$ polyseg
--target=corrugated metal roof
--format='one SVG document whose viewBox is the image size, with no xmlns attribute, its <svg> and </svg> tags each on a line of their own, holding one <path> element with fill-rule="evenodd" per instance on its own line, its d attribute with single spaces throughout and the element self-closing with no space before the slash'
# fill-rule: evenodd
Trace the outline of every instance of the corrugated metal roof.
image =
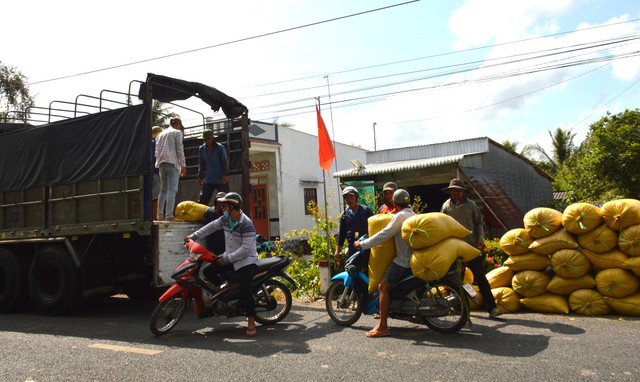
<svg viewBox="0 0 640 382">
<path fill-rule="evenodd" d="M 464 158 L 465 154 L 420 159 L 381 163 L 367 164 L 361 169 L 354 168 L 347 170 L 342 170 L 333 174 L 333 178 L 353 177 L 373 175 L 401 171 L 415 170 L 447 164 L 456 163 L 460 161 Z"/>
</svg>

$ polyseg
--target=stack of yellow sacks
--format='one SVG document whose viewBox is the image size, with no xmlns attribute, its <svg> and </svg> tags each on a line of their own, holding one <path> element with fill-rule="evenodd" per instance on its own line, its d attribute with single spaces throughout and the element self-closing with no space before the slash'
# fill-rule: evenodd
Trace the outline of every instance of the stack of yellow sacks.
<svg viewBox="0 0 640 382">
<path fill-rule="evenodd" d="M 563 313 L 574 312 L 585 315 L 606 315 L 612 311 L 620 315 L 640 316 L 640 201 L 633 199 L 622 199 L 608 202 L 600 207 L 585 203 L 575 203 L 567 207 L 563 213 L 549 208 L 534 208 L 526 214 L 523 221 L 525 227 L 510 230 L 501 237 L 500 246 L 510 256 L 503 266 L 486 274 L 498 307 L 505 312 L 517 312 L 522 305 L 531 310 L 540 312 Z"/>
</svg>

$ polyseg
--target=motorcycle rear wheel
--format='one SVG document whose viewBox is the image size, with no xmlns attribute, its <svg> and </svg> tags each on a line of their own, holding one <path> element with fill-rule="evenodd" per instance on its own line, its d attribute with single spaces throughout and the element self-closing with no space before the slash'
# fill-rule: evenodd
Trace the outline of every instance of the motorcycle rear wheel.
<svg viewBox="0 0 640 382">
<path fill-rule="evenodd" d="M 325 302 L 328 313 L 332 320 L 339 325 L 344 326 L 349 326 L 357 322 L 363 312 L 363 302 L 361 294 L 358 293 L 350 286 L 345 287 L 343 280 L 334 280 L 327 291 L 325 298 Z"/>
<path fill-rule="evenodd" d="M 448 312 L 446 315 L 434 317 L 422 317 L 422 322 L 432 330 L 443 333 L 457 333 L 466 325 L 468 314 L 467 308 L 462 299 L 459 288 L 456 288 L 450 283 L 441 282 L 433 285 L 425 292 L 423 299 L 428 299 L 433 302 L 434 298 L 438 303 L 448 307 Z"/>
<path fill-rule="evenodd" d="M 273 279 L 269 279 L 262 284 L 262 288 L 255 292 L 256 302 L 255 306 L 256 312 L 255 320 L 259 323 L 265 325 L 272 325 L 277 323 L 287 316 L 292 306 L 292 296 L 290 291 L 286 285 L 279 281 Z M 263 293 L 266 288 L 267 294 Z"/>
<path fill-rule="evenodd" d="M 163 335 L 169 332 L 180 321 L 184 314 L 187 306 L 187 301 L 182 294 L 163 302 L 160 302 L 155 309 L 151 317 L 150 326 L 151 331 L 157 336 Z"/>
</svg>

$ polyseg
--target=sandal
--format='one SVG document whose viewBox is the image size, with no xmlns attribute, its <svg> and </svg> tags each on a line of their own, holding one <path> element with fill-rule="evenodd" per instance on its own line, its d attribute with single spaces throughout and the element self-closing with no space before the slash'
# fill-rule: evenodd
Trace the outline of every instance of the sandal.
<svg viewBox="0 0 640 382">
<path fill-rule="evenodd" d="M 257 334 L 257 329 L 255 328 L 247 328 L 246 331 L 246 335 L 250 337 L 258 335 Z"/>
<path fill-rule="evenodd" d="M 369 338 L 374 338 L 385 337 L 390 335 L 390 331 L 389 330 L 383 331 L 371 330 L 367 332 L 366 331 L 365 336 Z"/>
</svg>

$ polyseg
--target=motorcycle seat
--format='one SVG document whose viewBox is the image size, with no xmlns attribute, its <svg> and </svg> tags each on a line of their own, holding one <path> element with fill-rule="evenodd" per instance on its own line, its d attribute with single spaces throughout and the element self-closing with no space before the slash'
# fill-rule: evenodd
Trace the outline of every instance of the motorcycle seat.
<svg viewBox="0 0 640 382">
<path fill-rule="evenodd" d="M 263 258 L 265 259 L 260 259 L 256 262 L 257 268 L 256 273 L 262 271 L 266 270 L 278 264 L 282 263 L 286 261 L 285 258 L 278 256 L 273 256 L 275 257 Z"/>
</svg>

